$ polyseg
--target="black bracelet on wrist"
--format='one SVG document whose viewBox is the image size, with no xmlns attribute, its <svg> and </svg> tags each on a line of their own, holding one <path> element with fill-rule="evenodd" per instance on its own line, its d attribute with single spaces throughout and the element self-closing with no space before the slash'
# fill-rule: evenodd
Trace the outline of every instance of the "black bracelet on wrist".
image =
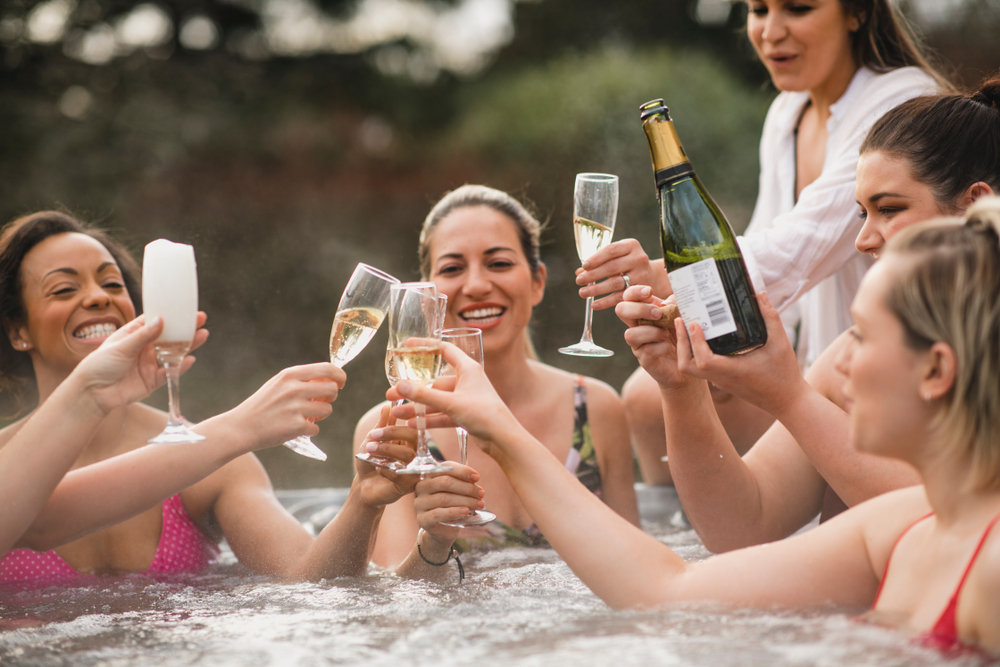
<svg viewBox="0 0 1000 667">
<path fill-rule="evenodd" d="M 436 563 L 429 560 L 424 556 L 418 539 L 417 544 L 418 554 L 425 563 L 435 567 L 440 567 L 446 565 L 453 556 L 459 569 L 460 583 L 464 580 L 464 568 L 459 558 L 459 553 L 454 546 L 451 547 L 448 555 L 444 562 Z"/>
</svg>

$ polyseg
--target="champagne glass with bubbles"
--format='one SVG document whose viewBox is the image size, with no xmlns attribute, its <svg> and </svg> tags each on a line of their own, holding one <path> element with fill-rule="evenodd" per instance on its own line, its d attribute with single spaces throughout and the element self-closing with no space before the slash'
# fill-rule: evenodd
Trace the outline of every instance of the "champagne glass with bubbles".
<svg viewBox="0 0 1000 667">
<path fill-rule="evenodd" d="M 331 363 L 340 368 L 357 356 L 367 345 L 374 336 L 385 317 L 389 307 L 391 286 L 400 283 L 397 279 L 374 267 L 362 263 L 357 265 L 341 297 L 332 327 L 329 347 Z M 285 442 L 285 446 L 302 455 L 319 460 L 326 460 L 326 454 L 314 444 L 308 436 L 300 436 L 292 440 Z"/>
<path fill-rule="evenodd" d="M 574 195 L 574 232 L 578 254 L 582 262 L 611 242 L 617 213 L 618 201 L 618 177 L 610 174 L 582 173 L 576 176 Z M 570 355 L 599 357 L 612 356 L 614 352 L 597 345 L 593 342 L 591 328 L 593 311 L 592 307 L 593 297 L 587 297 L 586 302 L 584 330 L 581 340 L 577 344 L 559 349 L 561 353 Z"/>
<path fill-rule="evenodd" d="M 472 328 L 451 328 L 442 330 L 441 341 L 454 344 L 477 363 L 483 365 L 483 352 L 482 333 L 480 329 Z M 483 525 L 496 519 L 496 515 L 486 510 L 472 510 L 467 517 L 444 523 L 446 525 L 459 527 Z M 460 464 L 467 465 L 468 459 L 468 431 L 459 425 L 456 429 L 459 447 Z M 444 376 L 457 374 L 455 370 L 448 362 L 442 362 L 443 366 L 440 375 Z"/>
<path fill-rule="evenodd" d="M 206 438 L 189 429 L 179 410 L 179 384 L 180 366 L 192 343 L 195 334 L 198 308 L 198 291 L 196 265 L 193 247 L 160 239 L 147 244 L 144 252 L 142 293 L 144 310 L 147 317 L 160 316 L 163 321 L 163 331 L 154 346 L 158 362 L 166 371 L 168 392 L 168 423 L 163 432 L 147 442 L 153 444 L 174 444 L 200 442 Z"/>
<path fill-rule="evenodd" d="M 389 315 L 389 333 L 395 371 L 398 379 L 429 385 L 440 373 L 442 359 L 441 338 L 441 303 L 434 283 L 422 283 L 401 283 L 392 287 L 392 298 Z M 441 464 L 429 454 L 426 426 L 426 408 L 422 403 L 416 402 L 418 440 L 416 457 L 396 474 L 422 474 L 448 471 L 452 468 Z"/>
<path fill-rule="evenodd" d="M 391 470 L 398 470 L 404 467 L 399 461 L 385 457 L 377 456 L 367 452 L 358 452 L 354 457 L 377 467 L 387 468 Z M 393 349 L 391 339 L 387 347 L 385 361 L 385 373 L 390 386 L 394 387 L 399 381 L 393 360 Z M 439 313 L 438 322 L 436 326 L 437 330 L 443 329 L 447 311 L 447 295 L 439 293 L 437 297 Z M 404 404 L 405 398 L 394 402 L 392 408 Z"/>
</svg>

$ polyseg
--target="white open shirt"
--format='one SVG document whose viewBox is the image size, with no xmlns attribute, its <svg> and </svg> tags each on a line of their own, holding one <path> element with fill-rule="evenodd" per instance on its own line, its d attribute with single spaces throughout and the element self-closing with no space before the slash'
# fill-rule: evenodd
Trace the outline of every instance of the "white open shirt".
<svg viewBox="0 0 1000 667">
<path fill-rule="evenodd" d="M 913 97 L 935 93 L 938 89 L 932 77 L 914 66 L 879 74 L 865 67 L 858 70 L 842 97 L 831 108 L 825 159 L 821 175 L 803 190 L 795 202 L 795 128 L 809 98 L 806 92 L 782 92 L 771 105 L 765 122 L 760 145 L 760 179 L 758 196 L 751 222 L 739 242 L 756 290 L 765 290 L 789 328 L 799 316 L 802 323 L 798 338 L 799 359 L 807 366 L 841 333 L 851 326 L 850 306 L 861 279 L 874 260 L 856 250 L 854 242 L 863 224 L 855 197 L 856 171 L 860 145 L 877 119 L 892 108 Z"/>
</svg>

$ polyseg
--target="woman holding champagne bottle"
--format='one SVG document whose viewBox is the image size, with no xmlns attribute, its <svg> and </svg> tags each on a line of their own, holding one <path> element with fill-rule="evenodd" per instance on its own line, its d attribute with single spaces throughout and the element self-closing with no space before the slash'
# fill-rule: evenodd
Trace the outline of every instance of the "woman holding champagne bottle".
<svg viewBox="0 0 1000 667">
<path fill-rule="evenodd" d="M 799 320 L 797 347 L 801 362 L 808 366 L 850 323 L 849 304 L 871 260 L 854 252 L 853 244 L 861 225 L 853 198 L 859 146 L 875 120 L 902 101 L 949 86 L 928 62 L 891 0 L 748 0 L 747 35 L 779 92 L 766 118 L 760 145 L 761 169 L 759 191 L 753 216 L 740 245 L 757 290 L 766 290 L 772 303 L 782 312 L 792 340 Z M 661 259 L 651 262 L 635 240 L 615 242 L 585 262 L 576 279 L 583 297 L 612 293 L 594 302 L 594 308 L 608 308 L 620 301 L 626 274 L 632 285 L 651 285 L 654 294 L 665 299 L 671 292 Z M 623 387 L 623 398 L 644 480 L 652 485 L 670 483 L 670 471 L 665 461 L 664 425 L 655 382 L 640 368 Z M 712 393 L 719 415 L 740 452 L 746 451 L 772 423 L 771 416 L 735 396 L 717 390 Z M 684 118 L 677 117 L 678 128 L 683 133 Z"/>
<path fill-rule="evenodd" d="M 802 377 L 793 351 L 773 307 L 761 298 L 770 336 L 764 347 L 739 357 L 724 357 L 708 353 L 699 332 L 676 339 L 658 328 L 635 325 L 660 313 L 661 301 L 650 296 L 648 287 L 633 287 L 615 310 L 631 328 L 625 336 L 644 369 L 657 381 L 667 423 L 683 425 L 667 433 L 670 460 L 675 466 L 674 481 L 688 517 L 709 550 L 720 552 L 787 537 L 824 510 L 823 520 L 830 516 L 823 498 L 831 488 L 849 507 L 896 488 L 918 483 L 916 472 L 904 463 L 856 451 L 848 445 L 846 378 L 836 366 L 836 357 L 853 344 L 851 332 L 840 335 Z M 877 121 L 860 148 L 856 196 L 864 224 L 856 242 L 858 251 L 879 257 L 887 241 L 907 227 L 936 216 L 961 214 L 975 201 L 1000 191 L 1000 75 L 993 76 L 974 93 L 920 97 L 904 102 Z M 775 416 L 777 421 L 744 457 L 740 457 L 716 416 L 705 379 Z"/>
<path fill-rule="evenodd" d="M 326 418 L 346 376 L 337 367 L 324 363 L 285 369 L 235 409 L 193 427 L 208 440 L 197 445 L 160 445 L 146 448 L 146 441 L 163 431 L 167 415 L 141 404 L 119 399 L 91 429 L 93 437 L 79 443 L 66 481 L 75 495 L 58 488 L 40 518 L 13 546 L 22 548 L 0 557 L 0 580 L 71 579 L 83 574 L 160 573 L 199 570 L 217 553 L 216 542 L 225 537 L 239 560 L 255 571 L 297 579 L 313 579 L 366 572 L 372 538 L 383 506 L 410 490 L 367 469 L 354 483 L 345 508 L 316 540 L 278 504 L 263 466 L 251 455 L 239 455 L 319 430 L 311 421 Z M 11 222 L 0 237 L 0 315 L 10 345 L 0 347 L 0 386 L 10 391 L 35 382 L 41 405 L 60 395 L 59 388 L 94 350 L 134 320 L 138 289 L 136 262 L 117 243 L 62 213 L 42 212 Z M 28 417 L 0 431 L 0 446 L 25 447 L 18 432 L 33 433 L 39 422 Z M 102 490 L 91 497 L 81 496 L 82 481 Z M 76 540 L 89 531 L 116 521 L 122 522 Z M 129 477 L 121 489 L 112 483 Z M 42 491 L 51 481 L 38 479 Z"/>
<path fill-rule="evenodd" d="M 613 390 L 597 380 L 576 376 L 538 361 L 528 336 L 532 310 L 544 297 L 546 271 L 539 252 L 540 224 L 510 195 L 484 186 L 467 185 L 451 192 L 435 205 L 424 222 L 419 251 L 422 279 L 435 282 L 439 292 L 448 295 L 447 327 L 474 327 L 482 330 L 485 371 L 516 418 L 589 489 L 629 522 L 638 525 L 639 519 L 633 483 L 631 454 L 621 403 Z M 460 529 L 441 524 L 482 508 L 471 488 L 451 489 L 458 483 L 447 473 L 417 483 L 415 500 L 405 498 L 385 511 L 374 553 L 374 562 L 409 576 L 445 579 L 455 572 L 425 563 L 446 561 Z M 532 519 L 511 488 L 499 467 L 476 447 L 470 445 L 468 465 L 477 471 L 491 510 L 499 520 L 482 527 L 462 529 L 462 538 L 480 536 L 488 544 L 527 543 L 541 539 Z M 374 407 L 358 424 L 355 434 L 356 450 L 366 437 L 386 443 L 407 435 L 401 428 L 370 433 L 379 409 Z M 454 429 L 433 431 L 433 437 L 447 461 L 459 461 L 458 444 Z"/>
</svg>

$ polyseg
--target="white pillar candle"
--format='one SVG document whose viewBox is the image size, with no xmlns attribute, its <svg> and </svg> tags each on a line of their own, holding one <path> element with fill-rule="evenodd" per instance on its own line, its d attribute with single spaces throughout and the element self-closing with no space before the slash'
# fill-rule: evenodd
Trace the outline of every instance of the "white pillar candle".
<svg viewBox="0 0 1000 667">
<path fill-rule="evenodd" d="M 159 342 L 192 342 L 195 332 L 198 307 L 198 292 L 196 266 L 193 246 L 175 243 L 159 238 L 145 246 L 143 265 L 143 308 L 147 317 L 160 316 L 164 323 L 163 330 Z"/>
</svg>

